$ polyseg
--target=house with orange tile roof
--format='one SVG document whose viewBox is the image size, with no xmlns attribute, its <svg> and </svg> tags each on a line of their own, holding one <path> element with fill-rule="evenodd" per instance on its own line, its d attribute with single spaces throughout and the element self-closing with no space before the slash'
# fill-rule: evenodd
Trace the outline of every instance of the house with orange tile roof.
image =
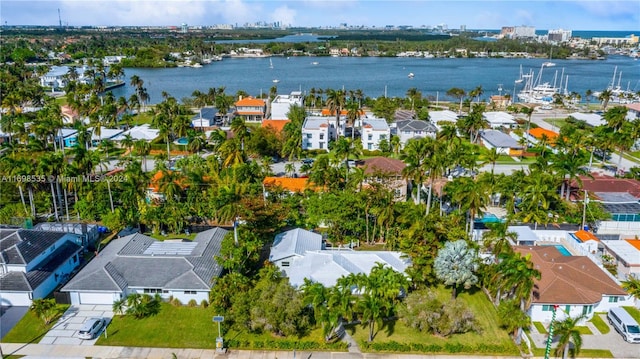
<svg viewBox="0 0 640 359">
<path fill-rule="evenodd" d="M 558 306 L 556 313 L 556 320 L 562 320 L 568 316 L 575 317 L 585 315 L 583 322 L 591 319 L 596 312 L 605 312 L 614 307 L 631 306 L 634 302 L 633 297 L 629 295 L 623 290 L 618 282 L 586 256 L 571 256 L 563 255 L 555 246 L 513 246 L 514 251 L 523 255 L 529 255 L 535 269 L 539 270 L 541 274 L 541 280 L 536 280 L 531 298 L 531 306 L 528 311 L 531 320 L 547 323 L 551 321 L 554 306 Z"/>
<path fill-rule="evenodd" d="M 266 110 L 266 104 L 264 100 L 255 98 L 250 96 L 243 98 L 241 97 L 235 104 L 236 110 L 236 114 L 245 118 L 245 121 L 250 122 L 261 122 L 264 118 Z"/>
<path fill-rule="evenodd" d="M 584 230 L 580 230 L 574 233 L 570 233 L 568 238 L 574 241 L 579 246 L 588 252 L 588 253 L 595 254 L 598 252 L 598 248 L 600 241 L 595 235 L 595 234 L 589 231 Z"/>
<path fill-rule="evenodd" d="M 278 188 L 282 190 L 287 191 L 291 193 L 297 193 L 304 192 L 305 190 L 310 188 L 310 183 L 308 178 L 279 177 L 265 177 L 263 180 L 263 186 L 267 195 L 270 189 Z"/>
<path fill-rule="evenodd" d="M 162 180 L 164 176 L 164 171 L 157 171 L 152 177 L 149 184 L 147 188 L 147 192 L 146 197 L 148 202 L 161 202 L 165 200 L 165 197 L 161 190 L 161 186 L 163 185 Z M 184 189 L 188 186 L 180 179 L 175 179 L 174 183 L 181 187 L 180 188 Z M 167 171 L 170 175 L 174 171 Z"/>
<path fill-rule="evenodd" d="M 536 144 L 542 140 L 546 135 L 546 141 L 550 146 L 554 145 L 559 135 L 558 133 L 541 127 L 536 127 L 538 128 L 533 128 L 529 130 L 527 138 L 532 143 Z"/>
<path fill-rule="evenodd" d="M 283 130 L 286 124 L 290 122 L 290 120 L 280 120 L 266 119 L 262 121 L 261 126 L 262 127 L 267 128 L 269 127 L 273 128 L 276 132 L 281 133 Z"/>
<path fill-rule="evenodd" d="M 606 253 L 610 255 L 614 258 L 618 273 L 618 278 L 625 279 L 630 275 L 640 277 L 640 239 L 636 238 L 617 240 L 603 240 L 602 242 L 605 248 Z"/>
</svg>

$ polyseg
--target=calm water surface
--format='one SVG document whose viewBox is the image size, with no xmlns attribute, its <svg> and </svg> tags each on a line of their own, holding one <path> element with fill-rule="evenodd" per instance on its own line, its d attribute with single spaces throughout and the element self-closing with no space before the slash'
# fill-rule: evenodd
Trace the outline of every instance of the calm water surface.
<svg viewBox="0 0 640 359">
<path fill-rule="evenodd" d="M 521 66 L 525 73 L 532 69 L 537 74 L 543 62 L 548 61 L 543 59 L 448 59 L 353 57 L 272 57 L 273 69 L 268 58 L 240 59 L 229 58 L 198 68 L 143 69 L 125 69 L 126 79 L 136 74 L 143 80 L 149 94 L 151 103 L 161 102 L 163 90 L 178 99 L 191 96 L 194 90 L 206 91 L 212 87 L 225 87 L 227 93 L 234 94 L 239 90 L 243 90 L 254 96 L 269 92 L 271 87 L 276 86 L 279 94 L 299 90 L 307 93 L 311 88 L 361 90 L 369 97 L 392 96 L 405 97 L 409 88 L 417 88 L 425 96 L 442 99 L 446 98 L 445 92 L 454 86 L 468 91 L 480 85 L 484 90 L 483 99 L 493 95 L 518 92 L 523 84 L 516 84 Z M 560 86 L 560 76 L 563 69 L 568 78 L 567 91 L 577 92 L 584 96 L 586 90 L 601 91 L 611 83 L 615 68 L 622 72 L 621 87 L 640 92 L 640 62 L 624 56 L 611 56 L 605 60 L 554 60 L 555 67 L 544 68 L 542 80 L 553 83 L 557 71 L 556 85 Z M 128 85 L 114 90 L 114 95 L 129 97 L 134 89 Z M 413 79 L 407 76 L 413 72 Z"/>
</svg>

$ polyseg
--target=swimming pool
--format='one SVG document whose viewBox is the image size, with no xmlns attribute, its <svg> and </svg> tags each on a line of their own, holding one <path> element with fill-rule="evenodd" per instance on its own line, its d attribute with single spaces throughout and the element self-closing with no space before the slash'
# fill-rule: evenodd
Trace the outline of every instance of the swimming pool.
<svg viewBox="0 0 640 359">
<path fill-rule="evenodd" d="M 175 142 L 176 144 L 181 145 L 187 145 L 188 143 L 188 138 L 184 137 L 180 137 L 182 138 L 178 138 Z"/>
<path fill-rule="evenodd" d="M 564 256 L 572 256 L 571 252 L 566 249 L 563 245 L 552 245 Z"/>
</svg>

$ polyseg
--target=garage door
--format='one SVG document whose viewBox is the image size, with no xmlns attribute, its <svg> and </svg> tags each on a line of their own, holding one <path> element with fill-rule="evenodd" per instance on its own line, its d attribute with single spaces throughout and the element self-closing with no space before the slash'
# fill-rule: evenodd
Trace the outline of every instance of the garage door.
<svg viewBox="0 0 640 359">
<path fill-rule="evenodd" d="M 111 305 L 113 302 L 113 293 L 79 293 L 80 304 L 106 304 Z"/>
</svg>

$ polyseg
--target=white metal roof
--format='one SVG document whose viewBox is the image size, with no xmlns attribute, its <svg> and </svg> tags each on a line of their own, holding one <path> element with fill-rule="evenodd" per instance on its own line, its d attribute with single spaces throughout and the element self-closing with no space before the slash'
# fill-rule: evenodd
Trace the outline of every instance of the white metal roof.
<svg viewBox="0 0 640 359">
<path fill-rule="evenodd" d="M 606 124 L 607 123 L 603 120 L 601 115 L 593 113 L 585 113 L 575 112 L 568 115 L 569 116 L 574 118 L 577 120 L 583 121 L 589 125 L 593 127 L 594 127 Z"/>
<path fill-rule="evenodd" d="M 632 245 L 626 240 L 602 240 L 601 242 L 612 252 L 614 253 L 629 265 L 640 265 L 640 251 Z"/>
<path fill-rule="evenodd" d="M 306 251 L 311 250 L 318 250 L 322 249 L 322 235 L 300 228 L 296 228 L 276 235 L 274 242 L 271 248 L 269 259 L 272 262 L 296 255 L 300 256 L 305 254 Z"/>
<path fill-rule="evenodd" d="M 483 115 L 488 122 L 492 124 L 515 124 L 514 118 L 515 117 L 510 114 L 502 111 L 496 111 L 492 112 L 485 112 Z"/>
<path fill-rule="evenodd" d="M 429 117 L 431 122 L 436 123 L 443 121 L 450 122 L 457 122 L 458 118 L 458 116 L 455 112 L 448 110 L 444 110 L 442 111 L 430 111 L 429 113 Z"/>
</svg>

